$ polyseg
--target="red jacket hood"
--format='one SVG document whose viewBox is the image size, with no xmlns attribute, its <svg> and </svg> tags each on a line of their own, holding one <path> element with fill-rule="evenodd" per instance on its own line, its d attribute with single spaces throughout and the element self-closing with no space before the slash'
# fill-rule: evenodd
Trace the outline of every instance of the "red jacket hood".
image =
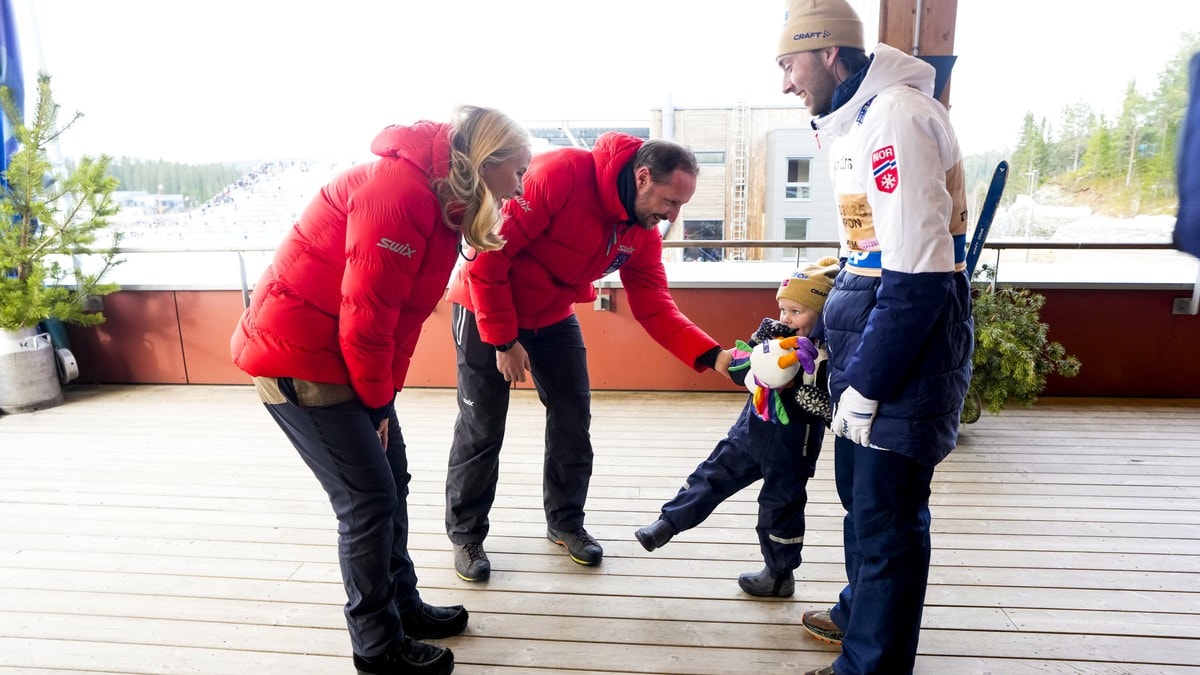
<svg viewBox="0 0 1200 675">
<path fill-rule="evenodd" d="M 603 134 L 598 138 L 591 151 L 595 166 L 599 200 L 607 220 L 614 221 L 628 221 L 634 219 L 634 214 L 627 213 L 625 206 L 621 201 L 617 187 L 619 175 L 624 167 L 632 161 L 637 151 L 643 143 L 642 139 L 622 133 L 609 131 Z"/>
<path fill-rule="evenodd" d="M 423 120 L 407 126 L 391 125 L 387 127 L 376 136 L 371 145 L 372 154 L 386 158 L 392 157 L 403 159 L 421 168 L 431 180 L 447 176 L 449 172 L 450 146 L 449 141 L 451 126 L 447 124 Z"/>
<path fill-rule="evenodd" d="M 378 408 L 393 400 L 403 385 L 424 322 L 443 295 L 457 256 L 459 233 L 446 223 L 430 182 L 448 173 L 450 125 L 420 122 L 409 127 L 389 127 L 375 138 L 371 148 L 381 158 L 355 165 L 328 182 L 309 203 L 277 249 L 230 341 L 234 363 L 251 376 L 290 377 L 329 384 L 349 384 L 365 407 Z"/>
</svg>

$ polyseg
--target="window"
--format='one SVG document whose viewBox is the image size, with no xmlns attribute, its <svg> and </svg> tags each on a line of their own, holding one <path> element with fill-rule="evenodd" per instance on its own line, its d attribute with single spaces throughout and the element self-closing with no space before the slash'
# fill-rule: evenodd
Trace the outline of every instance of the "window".
<svg viewBox="0 0 1200 675">
<path fill-rule="evenodd" d="M 684 220 L 683 225 L 683 240 L 720 240 L 724 237 L 723 220 Z M 722 261 L 724 250 L 719 248 L 693 248 L 689 247 L 683 249 L 683 261 Z"/>
<path fill-rule="evenodd" d="M 812 159 L 808 158 L 787 158 L 787 177 L 785 185 L 785 199 L 792 200 L 810 200 L 810 172 Z"/>
<path fill-rule="evenodd" d="M 725 159 L 726 155 L 724 151 L 697 151 L 693 153 L 698 164 L 716 164 L 721 165 L 725 164 Z"/>
<path fill-rule="evenodd" d="M 808 218 L 784 218 L 784 239 L 791 241 L 804 241 L 808 239 L 808 234 L 807 230 L 810 222 Z M 808 259 L 808 249 L 804 248 L 794 249 L 797 261 Z M 787 251 L 786 257 L 791 257 L 791 251 Z"/>
<path fill-rule="evenodd" d="M 784 239 L 789 240 L 806 240 L 808 237 L 807 229 L 809 224 L 809 218 L 786 218 L 784 221 Z"/>
</svg>

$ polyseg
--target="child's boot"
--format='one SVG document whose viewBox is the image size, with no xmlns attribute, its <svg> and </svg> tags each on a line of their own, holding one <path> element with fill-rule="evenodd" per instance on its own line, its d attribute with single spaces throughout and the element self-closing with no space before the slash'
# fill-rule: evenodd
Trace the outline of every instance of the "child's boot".
<svg viewBox="0 0 1200 675">
<path fill-rule="evenodd" d="M 635 536 L 641 545 L 648 551 L 653 551 L 669 542 L 673 536 L 672 528 L 666 521 L 660 518 L 653 523 L 636 531 Z"/>
<path fill-rule="evenodd" d="M 740 587 L 749 594 L 760 597 L 791 597 L 794 593 L 795 584 L 792 570 L 788 570 L 776 576 L 769 567 L 764 567 L 759 573 L 745 573 L 739 576 L 738 581 Z"/>
</svg>

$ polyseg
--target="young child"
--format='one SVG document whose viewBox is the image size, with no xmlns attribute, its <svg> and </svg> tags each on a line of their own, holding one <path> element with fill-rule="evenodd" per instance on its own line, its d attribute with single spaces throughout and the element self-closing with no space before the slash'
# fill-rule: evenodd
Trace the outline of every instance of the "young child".
<svg viewBox="0 0 1200 675">
<path fill-rule="evenodd" d="M 763 482 L 758 496 L 759 511 L 756 529 L 766 565 L 760 572 L 740 574 L 738 582 L 743 591 L 755 596 L 788 597 L 794 593 L 793 570 L 800 565 L 805 524 L 806 482 L 814 473 L 823 437 L 830 418 L 823 349 L 818 356 L 815 378 L 797 374 L 796 386 L 783 391 L 782 400 L 787 422 L 765 420 L 756 413 L 752 394 L 735 423 L 706 460 L 698 465 L 675 497 L 663 505 L 659 518 L 653 523 L 636 531 L 635 536 L 648 552 L 667 544 L 674 535 L 701 524 L 720 503 L 760 478 Z M 785 279 L 778 288 L 779 321 L 765 318 L 751 339 L 754 344 L 795 335 L 810 337 L 819 349 L 819 317 L 839 269 L 836 258 L 826 257 Z M 731 370 L 731 375 L 746 377 L 749 369 Z"/>
</svg>

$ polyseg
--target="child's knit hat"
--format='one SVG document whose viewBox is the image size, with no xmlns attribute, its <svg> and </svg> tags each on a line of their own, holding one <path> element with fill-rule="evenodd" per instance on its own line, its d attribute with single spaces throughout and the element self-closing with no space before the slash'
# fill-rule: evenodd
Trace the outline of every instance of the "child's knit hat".
<svg viewBox="0 0 1200 675">
<path fill-rule="evenodd" d="M 829 292 L 833 287 L 835 279 L 839 271 L 838 259 L 831 257 L 825 257 L 801 270 L 796 271 L 781 282 L 776 298 L 781 299 L 785 298 L 812 309 L 818 313 L 821 312 Z"/>
</svg>

